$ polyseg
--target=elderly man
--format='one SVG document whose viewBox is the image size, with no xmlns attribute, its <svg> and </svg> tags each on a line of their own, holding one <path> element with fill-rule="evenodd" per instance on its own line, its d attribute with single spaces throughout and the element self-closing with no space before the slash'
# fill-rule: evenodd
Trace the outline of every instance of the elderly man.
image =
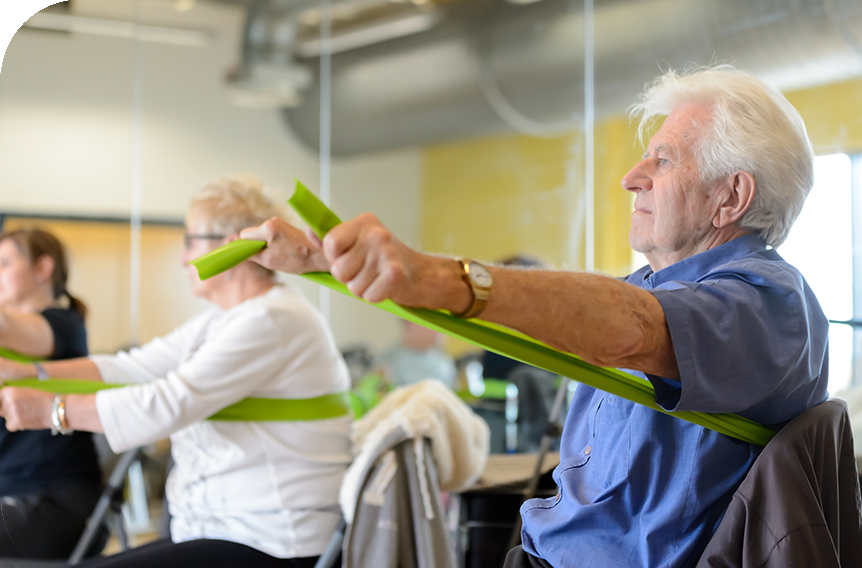
<svg viewBox="0 0 862 568">
<path fill-rule="evenodd" d="M 365 214 L 334 228 L 321 243 L 277 219 L 242 233 L 245 238 L 266 239 L 268 246 L 257 261 L 284 272 L 329 271 L 356 295 L 373 302 L 388 298 L 408 306 L 434 308 L 504 324 L 597 365 L 623 368 L 652 382 L 658 404 L 667 409 L 735 413 L 776 428 L 826 399 L 828 323 L 806 281 L 774 250 L 784 241 L 813 183 L 813 155 L 802 118 L 779 92 L 744 72 L 722 66 L 678 75 L 669 71 L 649 86 L 633 112 L 641 117 L 641 129 L 655 117 L 667 116 L 642 159 L 621 181 L 635 196 L 629 241 L 650 263 L 622 281 L 589 273 L 511 270 L 422 254 L 404 245 L 371 215 Z M 522 507 L 522 546 L 510 551 L 506 566 L 693 566 L 722 517 L 732 495 L 759 453 L 759 448 L 581 385 L 577 390 L 564 428 L 560 464 L 553 474 L 560 491 L 553 499 L 527 501 Z"/>
</svg>

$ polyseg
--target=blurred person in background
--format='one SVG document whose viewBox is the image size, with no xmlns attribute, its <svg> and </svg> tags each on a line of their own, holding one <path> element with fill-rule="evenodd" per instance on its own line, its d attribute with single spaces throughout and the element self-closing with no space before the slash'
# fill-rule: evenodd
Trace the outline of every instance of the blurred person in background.
<svg viewBox="0 0 862 568">
<path fill-rule="evenodd" d="M 442 334 L 406 320 L 401 320 L 401 336 L 399 342 L 378 356 L 373 363 L 373 367 L 379 369 L 388 383 L 393 387 L 411 386 L 425 379 L 437 379 L 450 388 L 454 388 L 457 377 L 457 372 L 453 359 L 442 349 L 444 338 Z"/>
<path fill-rule="evenodd" d="M 76 432 L 70 436 L 53 436 L 50 430 L 16 432 L 8 430 L 5 419 L 0 418 L 0 511 L 3 523 L 0 533 L 0 557 L 65 558 L 71 554 L 100 495 L 101 489 L 100 469 L 91 434 L 87 432 Z M 87 355 L 87 337 L 84 320 L 87 311 L 85 305 L 66 291 L 69 269 L 64 247 L 54 235 L 36 228 L 16 230 L 0 233 L 0 348 L 40 359 L 63 360 Z M 31 367 L 30 375 L 43 375 L 42 371 Z M 54 396 L 46 395 L 49 406 Z"/>
<path fill-rule="evenodd" d="M 348 390 L 350 377 L 330 331 L 320 314 L 294 290 L 277 282 L 273 272 L 249 261 L 202 282 L 193 267 L 188 268 L 193 293 L 215 305 L 169 334 L 131 351 L 44 365 L 49 376 L 135 384 L 94 394 L 66 396 L 64 402 L 69 430 L 104 432 L 113 451 L 121 452 L 171 436 L 174 465 L 165 488 L 172 516 L 170 537 L 121 554 L 91 561 L 84 566 L 167 567 L 197 565 L 213 567 L 264 566 L 313 567 L 340 519 L 337 498 L 341 480 L 350 461 L 349 416 L 309 421 L 206 421 L 212 414 L 245 398 L 307 399 Z M 223 179 L 205 186 L 193 200 L 186 221 L 184 264 L 237 238 L 239 231 L 280 213 L 255 182 Z M 31 389 L 8 388 L 0 392 L 1 409 L 11 429 L 44 429 L 50 427 L 52 396 Z M 33 365 L 6 363 L 0 367 L 2 379 L 34 374 Z"/>
</svg>

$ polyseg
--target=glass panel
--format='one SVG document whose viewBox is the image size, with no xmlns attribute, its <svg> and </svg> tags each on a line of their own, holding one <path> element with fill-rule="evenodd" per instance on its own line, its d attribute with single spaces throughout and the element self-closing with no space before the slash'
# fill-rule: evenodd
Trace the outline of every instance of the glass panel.
<svg viewBox="0 0 862 568">
<path fill-rule="evenodd" d="M 372 2 L 329 0 L 299 13 L 297 60 L 318 71 L 301 107 L 284 111 L 291 131 L 321 152 L 320 190 L 325 194 L 327 149 L 331 142 L 330 196 L 332 208 L 345 219 L 367 211 L 373 212 L 404 241 L 429 252 L 465 256 L 496 263 L 517 256 L 549 266 L 586 267 L 588 231 L 605 236 L 614 224 L 627 220 L 629 198 L 615 180 L 594 207 L 614 211 L 592 224 L 587 188 L 586 154 L 592 150 L 585 96 L 585 3 L 581 0 L 547 1 L 527 6 L 514 3 Z M 330 301 L 329 318 L 341 348 L 363 347 L 384 361 L 412 332 L 390 316 L 335 294 Z M 484 391 L 496 451 L 512 450 L 524 444 L 507 429 L 506 399 L 492 394 L 517 391 L 491 388 Z M 624 237 L 595 238 L 595 267 L 622 274 L 631 266 L 630 253 L 618 249 Z M 475 362 L 482 359 L 469 345 L 443 340 L 447 354 L 461 359 L 459 388 L 468 391 L 468 372 L 475 383 Z M 331 14 L 331 78 L 326 75 L 325 41 L 319 41 Z M 604 143 L 618 131 L 609 129 L 597 134 Z M 607 184 L 609 177 L 604 170 L 596 174 L 596 183 Z"/>
<path fill-rule="evenodd" d="M 60 29 L 50 30 L 27 24 L 14 35 L 3 60 L 0 88 L 0 210 L 8 220 L 4 228 L 38 225 L 58 235 L 70 251 L 70 293 L 81 296 L 90 309 L 88 324 L 90 349 L 116 349 L 129 345 L 134 340 L 130 324 L 129 227 L 131 166 L 133 158 L 131 113 L 132 101 L 131 85 L 133 49 L 131 40 L 92 34 L 79 34 Z M 61 3 L 39 13 L 30 21 L 68 22 L 80 14 L 67 3 Z M 51 218 L 59 215 L 75 217 L 116 217 L 118 221 L 94 230 L 91 223 L 66 222 Z M 134 4 L 123 0 L 110 7 L 109 18 L 134 21 Z M 82 2 L 84 13 L 92 7 Z M 26 219 L 31 215 L 48 218 Z"/>
</svg>

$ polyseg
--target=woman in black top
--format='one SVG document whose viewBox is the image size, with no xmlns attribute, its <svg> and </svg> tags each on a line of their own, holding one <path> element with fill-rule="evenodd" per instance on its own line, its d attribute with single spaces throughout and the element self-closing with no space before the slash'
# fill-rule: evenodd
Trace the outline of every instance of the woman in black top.
<svg viewBox="0 0 862 568">
<path fill-rule="evenodd" d="M 76 432 L 70 436 L 53 436 L 50 430 L 9 432 L 0 417 L 0 525 L 0 557 L 64 558 L 70 555 L 100 494 L 101 475 L 91 433 Z M 38 358 L 68 359 L 87 355 L 84 304 L 66 292 L 68 269 L 64 248 L 56 237 L 38 228 L 0 233 L 0 347 Z"/>
</svg>

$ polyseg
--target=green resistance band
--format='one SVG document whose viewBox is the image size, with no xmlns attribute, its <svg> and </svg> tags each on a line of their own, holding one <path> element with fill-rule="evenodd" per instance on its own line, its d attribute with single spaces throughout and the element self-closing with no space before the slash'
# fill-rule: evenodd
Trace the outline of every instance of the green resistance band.
<svg viewBox="0 0 862 568">
<path fill-rule="evenodd" d="M 237 239 L 190 262 L 193 266 L 197 268 L 200 279 L 205 280 L 239 264 L 262 250 L 267 244 L 263 241 Z"/>
<path fill-rule="evenodd" d="M 774 430 L 734 414 L 713 414 L 687 411 L 669 412 L 656 405 L 654 390 L 650 382 L 613 368 L 602 368 L 587 363 L 575 355 L 556 350 L 533 338 L 505 327 L 477 319 L 467 320 L 457 318 L 444 311 L 408 308 L 387 300 L 373 305 L 397 316 L 467 342 L 481 348 L 569 378 L 603 391 L 752 444 L 763 446 L 776 434 Z M 321 238 L 339 219 L 308 190 L 297 181 L 296 192 L 289 202 Z M 307 273 L 302 276 L 313 282 L 354 298 L 344 284 L 337 281 L 328 273 Z M 220 252 L 235 242 L 209 253 L 215 259 L 209 266 L 217 273 L 231 268 L 243 259 L 236 262 L 230 251 Z M 314 226 L 318 221 L 324 221 L 326 225 Z"/>
<path fill-rule="evenodd" d="M 4 358 L 10 360 L 21 363 L 30 363 L 44 361 L 46 360 L 43 358 L 38 358 L 29 356 L 10 350 L 0 347 L 0 358 Z"/>
<path fill-rule="evenodd" d="M 287 399 L 247 398 L 223 409 L 207 419 L 216 421 L 312 421 L 336 418 L 348 415 L 351 411 L 347 392 L 343 392 L 306 399 Z M 3 382 L 4 386 L 30 388 L 55 394 L 91 394 L 104 390 L 135 385 L 107 384 L 95 381 L 65 379 L 41 381 L 34 378 L 29 379 L 9 380 Z"/>
<path fill-rule="evenodd" d="M 341 223 L 341 219 L 327 207 L 298 180 L 294 178 L 296 183 L 294 195 L 287 201 L 300 217 L 312 230 L 321 240 L 332 228 Z"/>
</svg>

